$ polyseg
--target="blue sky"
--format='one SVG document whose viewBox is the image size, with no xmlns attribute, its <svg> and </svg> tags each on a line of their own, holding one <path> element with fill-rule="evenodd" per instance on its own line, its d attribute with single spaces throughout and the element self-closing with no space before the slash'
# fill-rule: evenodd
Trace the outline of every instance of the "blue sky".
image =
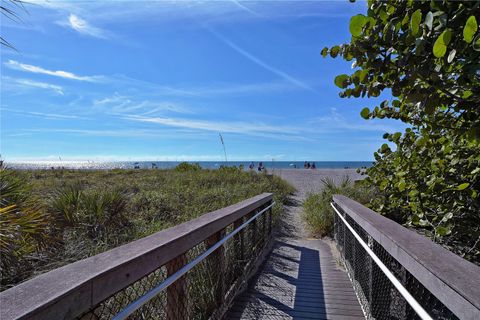
<svg viewBox="0 0 480 320">
<path fill-rule="evenodd" d="M 18 52 L 1 48 L 1 156 L 8 161 L 61 159 L 68 160 L 220 160 L 224 156 L 218 133 L 224 136 L 229 160 L 372 160 L 374 151 L 383 143 L 382 133 L 401 130 L 402 124 L 387 120 L 365 121 L 358 114 L 364 106 L 374 106 L 378 101 L 371 99 L 341 99 L 333 82 L 335 75 L 351 72 L 351 63 L 340 59 L 322 58 L 320 52 L 323 47 L 349 42 L 348 22 L 351 16 L 366 11 L 366 2 L 331 1 L 297 2 L 276 1 L 262 2 L 217 1 L 213 2 L 121 1 L 57 1 L 49 0 L 25 6 L 28 12 L 19 12 L 23 22 L 15 22 L 2 18 L 2 35 L 17 48 Z"/>
</svg>

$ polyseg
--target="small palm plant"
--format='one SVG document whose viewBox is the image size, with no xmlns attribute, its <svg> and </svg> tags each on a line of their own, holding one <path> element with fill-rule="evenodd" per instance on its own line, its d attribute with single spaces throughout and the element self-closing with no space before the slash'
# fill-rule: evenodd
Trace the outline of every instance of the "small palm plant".
<svg viewBox="0 0 480 320">
<path fill-rule="evenodd" d="M 49 221 L 48 217 L 40 203 L 36 197 L 32 195 L 29 185 L 25 181 L 17 172 L 0 167 L 0 253 L 1 289 L 5 289 L 4 284 L 11 283 L 23 277 L 22 275 L 28 266 L 24 263 L 26 257 L 34 253 L 48 241 L 48 231 Z"/>
</svg>

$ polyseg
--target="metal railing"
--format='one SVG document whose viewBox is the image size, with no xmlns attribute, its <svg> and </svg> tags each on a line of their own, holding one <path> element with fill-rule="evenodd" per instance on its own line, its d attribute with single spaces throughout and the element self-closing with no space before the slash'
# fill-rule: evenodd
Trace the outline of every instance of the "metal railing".
<svg viewBox="0 0 480 320">
<path fill-rule="evenodd" d="M 335 240 L 348 273 L 367 319 L 480 319 L 480 268 L 450 252 L 421 235 L 409 230 L 350 199 L 340 195 L 335 195 L 331 204 L 335 212 Z"/>
<path fill-rule="evenodd" d="M 262 194 L 234 205 L 204 215 L 198 218 L 89 258 L 52 271 L 0 293 L 0 316 L 1 320 L 14 319 L 136 319 L 220 319 L 227 310 L 236 295 L 240 292 L 268 252 L 272 227 L 272 208 L 274 204 L 271 194 Z"/>
</svg>

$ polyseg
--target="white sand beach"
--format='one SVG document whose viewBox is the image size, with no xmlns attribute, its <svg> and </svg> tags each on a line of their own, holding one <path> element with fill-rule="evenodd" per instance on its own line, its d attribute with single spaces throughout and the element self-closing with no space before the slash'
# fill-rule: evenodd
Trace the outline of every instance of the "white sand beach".
<svg viewBox="0 0 480 320">
<path fill-rule="evenodd" d="M 354 180 L 364 179 L 366 175 L 362 175 L 356 172 L 356 169 L 314 169 L 316 170 L 308 169 L 272 169 L 271 172 L 276 175 L 284 179 L 294 186 L 297 190 L 296 197 L 298 201 L 303 201 L 308 193 L 312 193 L 321 191 L 323 187 L 322 179 L 329 178 L 333 179 L 336 182 L 341 182 L 343 178 L 347 176 Z"/>
</svg>

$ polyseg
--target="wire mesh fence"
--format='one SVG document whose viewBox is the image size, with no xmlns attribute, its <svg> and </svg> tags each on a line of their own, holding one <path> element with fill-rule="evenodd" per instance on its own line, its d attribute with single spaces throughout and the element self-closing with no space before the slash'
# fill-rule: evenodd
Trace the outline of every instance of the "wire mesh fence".
<svg viewBox="0 0 480 320">
<path fill-rule="evenodd" d="M 229 239 L 204 259 L 153 298 L 144 304 L 130 315 L 128 319 L 220 319 L 228 308 L 236 295 L 245 284 L 255 267 L 266 252 L 271 233 L 272 211 L 271 207 L 248 224 L 239 232 Z M 132 303 L 166 280 L 173 274 L 191 262 L 258 213 L 272 204 L 266 203 L 196 245 L 185 252 L 179 252 L 179 256 L 106 299 L 76 319 L 82 320 L 111 319 Z"/>
<path fill-rule="evenodd" d="M 334 237 L 346 268 L 367 319 L 421 319 L 385 274 L 373 260 L 339 216 L 335 215 L 334 220 Z M 381 261 L 425 310 L 433 319 L 459 319 L 444 305 L 392 256 L 357 223 L 337 205 L 333 204 L 340 214 Z"/>
</svg>

